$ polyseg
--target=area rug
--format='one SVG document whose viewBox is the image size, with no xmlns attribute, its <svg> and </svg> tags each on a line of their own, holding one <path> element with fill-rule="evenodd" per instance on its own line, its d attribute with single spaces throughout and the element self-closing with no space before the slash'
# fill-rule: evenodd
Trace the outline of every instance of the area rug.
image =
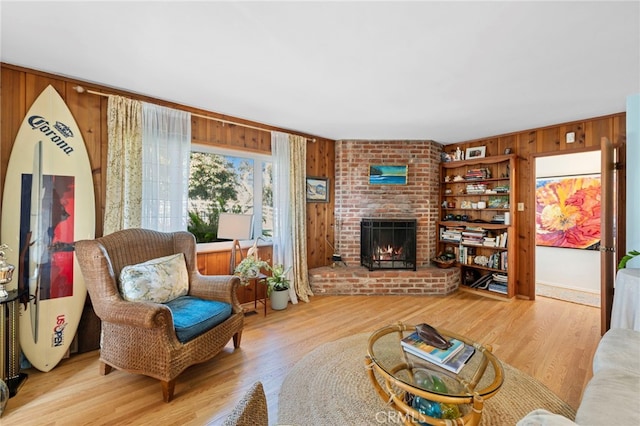
<svg viewBox="0 0 640 426">
<path fill-rule="evenodd" d="M 278 403 L 278 425 L 324 425 L 322 426 L 401 424 L 401 418 L 381 400 L 375 391 L 366 373 L 364 363 L 369 333 L 355 335 L 322 345 L 303 357 L 292 369 L 286 377 L 280 391 Z M 502 426 L 515 425 L 517 421 L 536 408 L 542 408 L 574 420 L 576 411 L 561 400 L 540 382 L 515 368 L 502 362 L 505 374 L 505 381 L 500 390 L 495 396 L 485 401 L 481 426 Z"/>
</svg>

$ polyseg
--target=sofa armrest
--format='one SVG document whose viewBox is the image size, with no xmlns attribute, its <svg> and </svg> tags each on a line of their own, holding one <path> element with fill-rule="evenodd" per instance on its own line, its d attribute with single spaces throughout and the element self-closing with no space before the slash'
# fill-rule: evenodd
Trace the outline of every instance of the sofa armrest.
<svg viewBox="0 0 640 426">
<path fill-rule="evenodd" d="M 557 414 L 555 414 L 543 409 L 537 409 L 529 413 L 516 424 L 516 426 L 574 426 L 578 424 L 565 417 Z"/>
</svg>

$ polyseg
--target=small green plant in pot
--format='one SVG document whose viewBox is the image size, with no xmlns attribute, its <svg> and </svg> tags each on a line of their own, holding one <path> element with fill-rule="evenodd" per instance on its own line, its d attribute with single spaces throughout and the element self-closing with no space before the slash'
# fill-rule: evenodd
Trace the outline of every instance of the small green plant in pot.
<svg viewBox="0 0 640 426">
<path fill-rule="evenodd" d="M 268 268 L 271 272 L 271 276 L 267 277 L 267 296 L 270 297 L 272 310 L 282 310 L 287 307 L 289 296 L 290 281 L 287 277 L 287 274 L 291 268 L 290 267 L 285 269 L 282 264 L 276 264 Z"/>
<path fill-rule="evenodd" d="M 237 265 L 234 271 L 235 275 L 239 276 L 243 285 L 247 285 L 249 279 L 256 278 L 259 274 L 261 269 L 266 268 L 270 268 L 267 262 L 262 260 L 255 256 L 247 256 Z"/>
</svg>

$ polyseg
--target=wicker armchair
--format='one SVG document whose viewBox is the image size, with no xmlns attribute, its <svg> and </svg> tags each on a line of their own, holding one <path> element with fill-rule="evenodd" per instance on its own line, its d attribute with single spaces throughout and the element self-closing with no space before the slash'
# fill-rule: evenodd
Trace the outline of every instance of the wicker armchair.
<svg viewBox="0 0 640 426">
<path fill-rule="evenodd" d="M 95 312 L 102 322 L 100 352 L 101 375 L 106 375 L 114 368 L 155 378 L 161 381 L 164 402 L 169 402 L 173 397 L 176 379 L 189 366 L 209 360 L 220 352 L 233 337 L 234 348 L 239 348 L 243 329 L 244 315 L 236 296 L 236 290 L 241 281 L 236 276 L 202 276 L 197 269 L 195 238 L 188 232 L 165 233 L 142 229 L 127 229 L 93 240 L 76 241 L 76 254 Z M 120 294 L 117 280 L 123 267 L 182 252 L 184 253 L 189 280 L 188 295 L 202 299 L 226 302 L 231 305 L 231 316 L 213 328 L 181 344 L 176 335 L 172 313 L 166 305 L 152 302 L 127 302 Z"/>
</svg>

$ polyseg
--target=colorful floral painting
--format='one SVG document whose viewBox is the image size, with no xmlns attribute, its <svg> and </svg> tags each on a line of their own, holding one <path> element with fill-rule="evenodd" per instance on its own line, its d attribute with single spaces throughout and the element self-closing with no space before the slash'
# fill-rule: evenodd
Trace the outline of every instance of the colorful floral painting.
<svg viewBox="0 0 640 426">
<path fill-rule="evenodd" d="M 600 237 L 601 185 L 599 175 L 585 175 L 583 176 L 540 178 L 536 180 L 536 245 L 541 246 L 599 250 Z"/>
</svg>

